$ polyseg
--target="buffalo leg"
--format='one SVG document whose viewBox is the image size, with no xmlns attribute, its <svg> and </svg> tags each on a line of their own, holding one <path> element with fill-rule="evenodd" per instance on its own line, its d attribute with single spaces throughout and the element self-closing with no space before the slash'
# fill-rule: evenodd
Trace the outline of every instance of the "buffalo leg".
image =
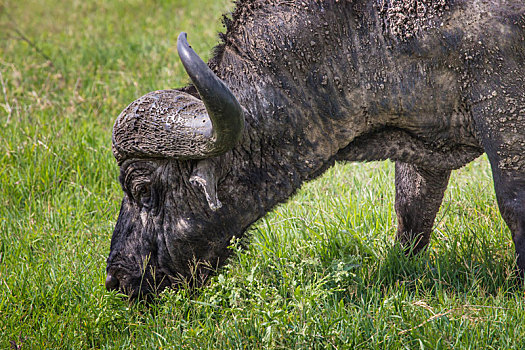
<svg viewBox="0 0 525 350">
<path fill-rule="evenodd" d="M 525 269 L 525 179 L 519 179 L 512 175 L 493 166 L 493 175 L 497 199 L 501 214 L 510 229 L 515 246 L 517 258 L 517 264 L 519 273 L 523 278 Z"/>
<path fill-rule="evenodd" d="M 491 166 L 496 196 L 501 215 L 505 221 L 511 232 L 516 251 L 518 271 L 520 276 L 524 278 L 525 266 L 525 158 L 523 151 L 520 147 L 525 140 L 525 135 L 513 135 L 510 131 L 507 135 L 512 142 L 500 142 L 503 137 L 494 139 L 496 140 L 485 139 L 485 146 Z M 522 127 L 513 130 L 522 130 Z"/>
<path fill-rule="evenodd" d="M 449 170 L 423 169 L 410 164 L 404 163 L 397 161 L 395 165 L 395 184 L 396 188 L 395 207 L 398 220 L 397 239 L 409 253 L 416 253 L 427 246 L 429 242 L 433 223 L 442 201 L 449 179 L 451 171 Z"/>
<path fill-rule="evenodd" d="M 525 266 L 525 107 L 525 86 L 522 81 L 525 76 L 525 67 L 521 64 L 512 59 L 504 60 L 500 57 L 517 57 L 515 50 L 522 50 L 523 46 L 513 46 L 507 48 L 508 52 L 500 52 L 496 51 L 494 59 L 499 61 L 498 73 L 486 72 L 484 66 L 475 73 L 483 74 L 475 80 L 481 82 L 472 89 L 474 99 L 480 102 L 472 106 L 472 110 L 478 132 L 491 165 L 497 200 L 503 218 L 510 229 L 515 246 L 517 258 L 517 263 L 521 276 L 524 276 Z"/>
</svg>

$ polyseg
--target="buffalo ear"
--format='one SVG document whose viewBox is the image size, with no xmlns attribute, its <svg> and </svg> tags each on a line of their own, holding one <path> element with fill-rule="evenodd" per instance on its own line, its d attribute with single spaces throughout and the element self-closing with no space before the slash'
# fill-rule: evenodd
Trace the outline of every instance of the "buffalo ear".
<svg viewBox="0 0 525 350">
<path fill-rule="evenodd" d="M 211 210 L 215 211 L 221 208 L 222 204 L 219 200 L 217 196 L 217 184 L 216 165 L 209 159 L 205 159 L 197 162 L 195 167 L 189 180 L 191 184 L 195 186 L 199 185 L 205 193 L 206 199 Z"/>
</svg>

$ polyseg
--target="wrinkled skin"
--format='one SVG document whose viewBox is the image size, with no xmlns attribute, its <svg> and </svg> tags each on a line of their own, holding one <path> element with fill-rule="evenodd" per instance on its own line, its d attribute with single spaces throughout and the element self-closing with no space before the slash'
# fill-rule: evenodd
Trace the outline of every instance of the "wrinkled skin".
<svg viewBox="0 0 525 350">
<path fill-rule="evenodd" d="M 396 162 L 396 204 L 399 241 L 416 252 L 428 245 L 433 224 L 452 170 L 460 168 L 486 151 L 492 168 L 498 204 L 514 240 L 520 274 L 525 270 L 525 8 L 521 0 L 481 1 L 409 0 L 403 9 L 400 0 L 304 1 L 308 6 L 282 1 L 245 0 L 238 3 L 223 40 L 208 64 L 233 92 L 244 110 L 245 126 L 240 142 L 223 155 L 200 160 L 179 160 L 163 157 L 126 156 L 119 158 L 124 199 L 112 240 L 107 270 L 109 289 L 119 289 L 133 296 L 154 292 L 183 283 L 199 287 L 215 268 L 223 264 L 229 253 L 227 246 L 233 236 L 240 237 L 251 224 L 294 193 L 303 183 L 321 174 L 336 161 L 392 160 Z M 190 183 L 189 179 L 198 167 L 207 169 L 217 185 L 217 196 L 223 206 L 212 211 L 201 186 Z M 183 90 L 197 96 L 197 92 L 190 86 Z"/>
</svg>

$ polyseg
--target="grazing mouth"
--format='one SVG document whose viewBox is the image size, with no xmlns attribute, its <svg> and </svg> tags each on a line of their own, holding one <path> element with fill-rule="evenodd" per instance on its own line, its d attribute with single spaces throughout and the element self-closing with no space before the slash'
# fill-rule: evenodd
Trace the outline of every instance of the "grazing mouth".
<svg viewBox="0 0 525 350">
<path fill-rule="evenodd" d="M 167 274 L 156 272 L 152 269 L 147 269 L 145 273 L 139 276 L 133 276 L 122 269 L 108 268 L 105 282 L 105 286 L 108 291 L 117 291 L 126 295 L 131 299 L 146 299 L 159 294 L 165 289 L 173 285 L 172 280 Z"/>
</svg>

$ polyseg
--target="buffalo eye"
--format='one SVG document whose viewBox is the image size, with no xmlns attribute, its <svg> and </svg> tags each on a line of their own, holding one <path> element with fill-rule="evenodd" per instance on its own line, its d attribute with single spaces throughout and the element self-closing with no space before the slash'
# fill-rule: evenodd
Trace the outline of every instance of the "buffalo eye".
<svg viewBox="0 0 525 350">
<path fill-rule="evenodd" d="M 142 183 L 140 184 L 134 184 L 131 191 L 132 196 L 135 201 L 141 206 L 146 208 L 150 208 L 151 204 L 151 187 L 149 183 Z"/>
<path fill-rule="evenodd" d="M 121 168 L 121 180 L 124 190 L 133 201 L 140 207 L 149 209 L 154 205 L 153 192 L 155 177 L 155 171 L 159 168 L 154 163 L 138 161 L 139 162 L 131 162 Z"/>
</svg>

